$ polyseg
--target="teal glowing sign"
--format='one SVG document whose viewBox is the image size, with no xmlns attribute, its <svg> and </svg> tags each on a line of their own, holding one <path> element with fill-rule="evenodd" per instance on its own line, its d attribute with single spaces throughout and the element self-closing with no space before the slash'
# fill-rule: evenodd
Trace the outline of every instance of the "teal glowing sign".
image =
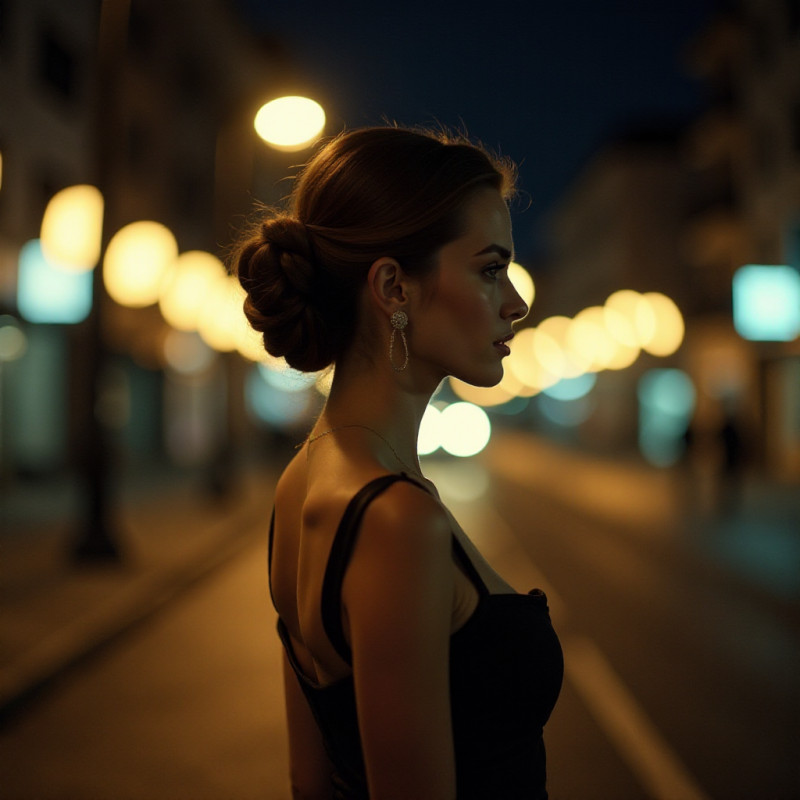
<svg viewBox="0 0 800 800">
<path fill-rule="evenodd" d="M 83 321 L 88 315 L 92 306 L 92 291 L 93 275 L 91 271 L 81 272 L 72 272 L 52 264 L 44 257 L 39 239 L 25 243 L 20 250 L 17 293 L 17 306 L 22 317 L 31 323 L 74 324 Z"/>
<path fill-rule="evenodd" d="M 800 335 L 800 272 L 792 267 L 780 265 L 746 265 L 737 270 L 733 279 L 733 313 L 735 330 L 745 339 L 763 341 L 790 341 Z"/>
</svg>

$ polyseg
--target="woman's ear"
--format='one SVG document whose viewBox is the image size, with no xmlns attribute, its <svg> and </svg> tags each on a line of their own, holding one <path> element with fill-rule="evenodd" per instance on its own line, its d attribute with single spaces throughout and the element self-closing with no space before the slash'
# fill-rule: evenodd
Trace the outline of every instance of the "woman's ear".
<svg viewBox="0 0 800 800">
<path fill-rule="evenodd" d="M 388 317 L 395 311 L 401 308 L 409 301 L 409 279 L 397 260 L 387 257 L 378 258 L 371 266 L 368 275 L 368 285 L 370 298 Z"/>
</svg>

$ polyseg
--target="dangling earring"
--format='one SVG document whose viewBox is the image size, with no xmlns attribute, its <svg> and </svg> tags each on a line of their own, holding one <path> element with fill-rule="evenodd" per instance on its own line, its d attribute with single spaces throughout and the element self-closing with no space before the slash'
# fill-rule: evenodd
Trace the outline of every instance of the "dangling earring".
<svg viewBox="0 0 800 800">
<path fill-rule="evenodd" d="M 392 315 L 390 319 L 392 330 L 389 346 L 389 359 L 393 369 L 398 372 L 405 370 L 408 365 L 409 359 L 409 353 L 407 339 L 404 330 L 408 323 L 408 316 L 403 310 L 397 310 Z M 404 360 L 401 366 L 397 366 L 394 361 L 393 352 L 396 335 L 399 331 L 404 350 Z"/>
</svg>

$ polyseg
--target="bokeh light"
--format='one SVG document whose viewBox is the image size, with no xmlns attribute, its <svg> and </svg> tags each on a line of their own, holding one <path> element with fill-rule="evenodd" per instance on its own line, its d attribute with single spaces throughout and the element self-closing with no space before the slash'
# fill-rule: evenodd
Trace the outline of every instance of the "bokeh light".
<svg viewBox="0 0 800 800">
<path fill-rule="evenodd" d="M 0 315 L 0 362 L 9 362 L 14 361 L 22 357 L 27 349 L 27 338 L 18 321 L 13 317 L 9 315 Z"/>
<path fill-rule="evenodd" d="M 734 325 L 739 335 L 746 339 L 758 341 L 793 341 L 800 333 L 800 272 L 792 267 L 784 265 L 746 265 L 737 270 L 733 278 L 733 307 Z"/>
<path fill-rule="evenodd" d="M 84 271 L 93 269 L 99 261 L 101 252 L 104 203 L 102 194 L 96 187 L 89 185 L 74 185 L 61 190 L 51 198 L 46 207 L 42 220 L 40 237 L 43 253 L 48 260 L 66 270 Z"/>
<path fill-rule="evenodd" d="M 510 262 L 508 269 L 508 277 L 517 292 L 522 298 L 530 310 L 533 303 L 535 295 L 535 287 L 533 279 L 528 271 L 521 265 L 516 262 Z"/>
<path fill-rule="evenodd" d="M 29 322 L 57 324 L 76 324 L 86 319 L 92 309 L 93 295 L 93 273 L 68 271 L 52 263 L 45 257 L 39 239 L 27 241 L 20 250 L 17 289 L 17 307 L 22 317 Z"/>
<path fill-rule="evenodd" d="M 675 303 L 666 295 L 656 292 L 650 292 L 642 295 L 642 302 L 637 313 L 637 328 L 642 349 L 653 355 L 663 357 L 671 355 L 678 350 L 683 341 L 685 332 L 685 325 L 682 314 Z M 797 307 L 800 308 L 800 300 Z"/>
<path fill-rule="evenodd" d="M 429 403 L 422 418 L 418 438 L 417 449 L 420 456 L 430 455 L 440 448 L 440 437 L 441 411 L 433 404 Z"/>
<path fill-rule="evenodd" d="M 198 319 L 209 291 L 216 281 L 225 276 L 225 269 L 220 260 L 208 252 L 194 250 L 182 253 L 173 263 L 160 286 L 158 301 L 160 310 L 165 320 L 173 327 L 179 330 L 188 331 L 196 330 L 198 326 Z"/>
<path fill-rule="evenodd" d="M 441 411 L 439 419 L 440 440 L 442 448 L 451 455 L 462 457 L 467 457 L 475 455 L 485 448 L 491 436 L 491 423 L 485 411 L 478 406 L 467 402 L 457 402 L 449 405 Z"/>
<path fill-rule="evenodd" d="M 260 364 L 255 364 L 247 376 L 245 386 L 245 398 L 248 410 L 259 421 L 282 430 L 291 430 L 305 422 L 313 407 L 312 392 L 308 384 L 302 389 L 291 392 L 275 384 L 273 371 Z"/>
<path fill-rule="evenodd" d="M 174 236 L 166 226 L 154 221 L 138 221 L 125 226 L 114 235 L 109 243 L 104 260 L 104 284 L 111 298 L 122 305 L 132 307 L 143 307 L 157 303 L 162 283 L 169 269 L 174 263 L 178 255 L 178 248 Z"/>
<path fill-rule="evenodd" d="M 575 400 L 585 396 L 592 390 L 596 383 L 597 378 L 595 373 L 585 373 L 573 378 L 566 378 L 551 386 L 543 389 L 543 393 L 555 399 L 564 401 Z"/>
<path fill-rule="evenodd" d="M 203 298 L 197 321 L 197 330 L 205 342 L 214 349 L 221 352 L 230 352 L 236 349 L 244 335 L 244 329 L 249 326 L 243 311 L 245 293 L 236 277 L 224 273 L 213 280 Z"/>
<path fill-rule="evenodd" d="M 696 392 L 690 377 L 680 369 L 651 369 L 640 378 L 637 392 L 639 401 L 639 446 L 644 457 L 655 466 L 664 467 L 671 466 L 679 460 L 684 450 L 684 436 L 693 416 L 696 400 Z"/>
<path fill-rule="evenodd" d="M 289 96 L 276 99 L 262 106 L 256 114 L 254 124 L 257 134 L 272 147 L 284 151 L 290 152 L 300 150 L 312 144 L 321 134 L 325 125 L 325 112 L 317 102 L 309 98 L 296 96 Z"/>
</svg>

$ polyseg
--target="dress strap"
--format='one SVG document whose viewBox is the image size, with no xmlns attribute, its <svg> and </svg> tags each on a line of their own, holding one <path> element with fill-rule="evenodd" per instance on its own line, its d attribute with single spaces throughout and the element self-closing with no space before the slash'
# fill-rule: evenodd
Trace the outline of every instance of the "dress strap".
<svg viewBox="0 0 800 800">
<path fill-rule="evenodd" d="M 275 605 L 274 594 L 273 594 L 271 578 L 271 570 L 273 551 L 274 530 L 275 516 L 275 507 L 273 506 L 270 523 L 268 542 L 268 584 L 270 593 L 270 597 L 274 607 Z"/>
<path fill-rule="evenodd" d="M 474 564 L 466 552 L 463 546 L 454 533 L 452 537 L 453 547 L 453 551 L 458 562 L 463 568 L 467 576 L 478 591 L 481 597 L 489 595 L 490 591 Z"/>
<path fill-rule="evenodd" d="M 323 582 L 321 600 L 321 611 L 323 627 L 335 650 L 346 663 L 350 664 L 352 660 L 352 653 L 345 636 L 342 623 L 341 592 L 344 576 L 357 540 L 361 520 L 369 504 L 383 492 L 397 481 L 402 480 L 415 484 L 428 491 L 422 484 L 405 473 L 383 475 L 368 483 L 350 500 L 339 525 L 331 548 Z"/>
</svg>

